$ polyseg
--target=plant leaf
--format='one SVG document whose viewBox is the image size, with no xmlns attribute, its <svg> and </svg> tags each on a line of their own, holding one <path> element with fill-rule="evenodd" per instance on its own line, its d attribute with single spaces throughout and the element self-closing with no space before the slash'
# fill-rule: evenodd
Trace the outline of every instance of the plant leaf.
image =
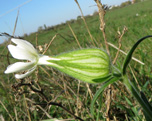
<svg viewBox="0 0 152 121">
<path fill-rule="evenodd" d="M 93 117 L 94 115 L 94 105 L 96 101 L 99 96 L 108 85 L 113 83 L 118 80 L 119 80 L 119 77 L 113 77 L 111 78 L 103 84 L 99 90 L 98 90 L 93 98 L 92 102 L 91 103 L 91 113 Z"/>
<path fill-rule="evenodd" d="M 126 57 L 126 58 L 123 65 L 123 69 L 122 70 L 124 76 L 126 73 L 126 69 L 132 57 L 132 55 L 135 50 L 140 43 L 144 40 L 148 38 L 152 37 L 152 35 L 147 35 L 149 36 L 146 36 L 138 40 L 133 46 L 130 50 Z"/>
<path fill-rule="evenodd" d="M 141 97 L 143 100 L 152 111 L 152 106 L 149 102 L 145 95 L 141 90 L 140 93 Z"/>
</svg>

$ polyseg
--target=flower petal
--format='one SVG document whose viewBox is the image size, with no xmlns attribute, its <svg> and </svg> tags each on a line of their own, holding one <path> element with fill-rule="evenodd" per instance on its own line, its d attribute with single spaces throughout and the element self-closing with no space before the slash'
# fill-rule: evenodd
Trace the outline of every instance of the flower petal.
<svg viewBox="0 0 152 121">
<path fill-rule="evenodd" d="M 33 67 L 34 67 L 35 63 L 33 62 L 26 62 L 28 63 L 22 62 L 16 62 L 16 63 L 9 65 L 4 73 L 8 74 L 6 73 L 12 73 L 16 72 L 23 71 L 27 70 Z"/>
<path fill-rule="evenodd" d="M 38 54 L 36 55 L 32 55 L 34 54 L 29 53 L 29 51 L 23 49 L 13 45 L 8 45 L 8 48 L 12 56 L 17 59 L 29 60 L 32 61 L 37 59 L 38 58 Z"/>
<path fill-rule="evenodd" d="M 33 68 L 28 71 L 24 74 L 15 74 L 15 77 L 18 79 L 22 79 L 28 76 L 33 73 L 33 72 L 36 68 L 36 66 L 33 67 Z"/>
<path fill-rule="evenodd" d="M 17 47 L 18 46 L 29 51 L 37 53 L 36 49 L 34 48 L 32 44 L 25 40 L 12 38 L 11 41 L 15 43 L 16 45 L 17 43 Z"/>
<path fill-rule="evenodd" d="M 52 63 L 47 60 L 60 60 L 60 59 L 48 56 L 44 55 L 39 55 L 38 65 L 51 65 Z"/>
</svg>

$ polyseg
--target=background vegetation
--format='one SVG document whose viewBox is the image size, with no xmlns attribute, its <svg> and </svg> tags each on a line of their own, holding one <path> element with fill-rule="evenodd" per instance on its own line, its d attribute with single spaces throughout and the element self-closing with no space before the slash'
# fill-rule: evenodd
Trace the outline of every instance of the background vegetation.
<svg viewBox="0 0 152 121">
<path fill-rule="evenodd" d="M 87 121 L 106 120 L 107 98 L 107 92 L 109 89 L 105 90 L 102 96 L 97 102 L 95 107 L 96 113 L 94 119 L 90 113 L 90 103 L 96 91 L 102 84 L 87 84 L 63 74 L 52 68 L 43 66 L 38 68 L 36 72 L 31 76 L 23 80 L 16 80 L 13 75 L 14 74 L 5 75 L 4 72 L 9 63 L 17 62 L 8 54 L 7 47 L 9 41 L 0 45 L 0 95 L 0 120 L 4 120 L 9 121 L 14 120 L 19 121 L 23 120 L 24 121 L 30 120 L 35 121 L 51 118 L 75 120 L 80 117 L 82 119 Z M 99 29 L 100 23 L 98 14 L 95 12 L 93 16 L 86 16 L 85 18 L 91 34 L 94 38 L 95 46 L 92 44 L 91 39 L 83 21 L 80 16 L 75 20 L 71 20 L 56 26 L 48 27 L 44 24 L 44 26 L 38 28 L 38 32 L 32 33 L 23 37 L 23 39 L 30 41 L 39 51 L 39 53 L 43 53 L 47 49 L 45 54 L 53 56 L 61 53 L 78 49 L 81 47 L 86 48 L 92 47 L 105 48 L 104 41 L 101 30 Z M 119 43 L 118 41 L 122 35 L 121 42 L 123 51 L 127 52 L 137 40 L 144 36 L 152 34 L 152 0 L 148 0 L 143 2 L 139 2 L 131 5 L 127 5 L 122 4 L 122 6 L 111 10 L 107 10 L 105 17 L 106 27 L 106 33 L 107 41 L 118 47 Z M 110 120 L 121 121 L 136 120 L 134 121 L 144 120 L 140 106 L 121 83 L 116 83 L 111 86 L 111 97 L 110 108 L 108 112 L 108 116 Z M 135 61 L 132 61 L 128 72 L 132 81 L 137 83 L 137 87 L 145 93 L 151 103 L 152 101 L 152 66 L 151 62 L 152 58 L 152 39 L 142 43 L 138 48 L 138 49 L 133 56 L 145 63 L 144 66 Z M 120 53 L 115 64 L 121 68 L 125 55 Z M 117 50 L 109 45 L 112 62 L 114 60 Z M 71 31 L 70 27 L 71 27 L 79 42 L 76 41 Z M 123 35 L 124 26 L 126 30 Z"/>
</svg>

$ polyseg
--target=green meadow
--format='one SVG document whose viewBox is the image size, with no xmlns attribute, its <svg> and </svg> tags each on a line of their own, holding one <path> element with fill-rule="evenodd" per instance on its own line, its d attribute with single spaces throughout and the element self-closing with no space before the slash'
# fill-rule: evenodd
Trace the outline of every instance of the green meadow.
<svg viewBox="0 0 152 121">
<path fill-rule="evenodd" d="M 6 75 L 4 72 L 9 63 L 13 63 L 19 61 L 12 58 L 10 54 L 8 54 L 7 46 L 9 42 L 0 45 L 0 59 L 1 57 L 0 66 L 0 121 L 3 117 L 7 121 L 15 120 L 16 121 L 39 121 L 50 118 L 67 119 L 74 121 L 79 117 L 86 121 L 103 121 L 107 119 L 106 115 L 107 105 L 107 95 L 108 89 L 105 90 L 96 102 L 94 118 L 91 114 L 90 105 L 93 97 L 102 84 L 88 84 L 70 77 L 50 67 L 44 66 L 40 66 L 32 75 L 23 80 L 16 80 L 13 74 Z M 105 45 L 103 35 L 99 27 L 100 25 L 99 16 L 96 12 L 93 16 L 85 16 L 85 19 L 91 34 L 93 36 L 95 45 L 94 43 L 93 45 L 91 39 L 83 20 L 79 17 L 75 20 L 71 20 L 52 27 L 44 27 L 38 31 L 22 37 L 33 44 L 41 54 L 47 49 L 45 55 L 55 56 L 62 53 L 80 49 L 80 45 L 83 48 L 100 48 L 105 50 Z M 136 41 L 145 36 L 152 35 L 152 0 L 148 0 L 146 1 L 137 3 L 123 7 L 116 8 L 111 10 L 107 10 L 105 17 L 105 32 L 108 42 L 117 47 L 119 46 L 119 39 L 123 32 L 124 26 L 126 30 L 121 39 L 121 50 L 127 53 L 129 51 Z M 117 82 L 111 85 L 111 98 L 108 116 L 110 120 L 119 121 L 139 121 L 146 120 L 138 103 L 122 83 Z M 133 83 L 136 82 L 135 86 L 142 90 L 148 98 L 151 103 L 152 101 L 152 55 L 152 37 L 141 43 L 132 56 L 144 63 L 144 65 L 133 60 L 131 62 L 127 73 Z M 120 52 L 115 65 L 121 68 L 126 55 Z M 114 59 L 118 50 L 109 45 L 111 63 Z M 70 28 L 71 27 L 79 42 L 77 42 Z M 50 101 L 50 105 L 46 104 Z"/>
</svg>

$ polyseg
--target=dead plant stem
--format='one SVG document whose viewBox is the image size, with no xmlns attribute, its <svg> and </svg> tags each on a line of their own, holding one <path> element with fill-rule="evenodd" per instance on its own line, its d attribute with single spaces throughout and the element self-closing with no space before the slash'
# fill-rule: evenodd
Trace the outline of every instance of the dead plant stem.
<svg viewBox="0 0 152 121">
<path fill-rule="evenodd" d="M 13 33 L 13 37 L 14 35 L 16 30 L 18 19 L 19 13 L 19 9 L 17 14 L 15 23 Z M 7 60 L 9 65 L 10 65 L 9 54 L 9 50 L 7 53 Z M 11 42 L 10 40 L 9 45 Z"/>
<path fill-rule="evenodd" d="M 97 4 L 99 14 L 100 24 L 100 29 L 103 35 L 104 40 L 106 48 L 107 53 L 110 55 L 109 47 L 107 42 L 107 38 L 105 32 L 105 23 L 104 18 L 106 11 L 105 13 L 104 7 L 100 1 L 99 0 L 95 0 L 95 1 Z"/>
<path fill-rule="evenodd" d="M 46 48 L 44 52 L 41 54 L 45 54 L 49 48 L 55 38 L 56 38 L 57 34 L 55 34 L 51 40 L 49 44 Z"/>
<path fill-rule="evenodd" d="M 0 102 L 3 107 L 8 114 L 12 121 L 13 121 L 13 117 L 11 116 L 9 112 L 5 106 L 0 99 Z"/>
<path fill-rule="evenodd" d="M 127 28 L 125 26 L 124 28 L 121 35 L 120 36 L 118 41 L 119 47 L 117 51 L 116 55 L 113 61 L 113 64 L 115 64 L 119 54 L 121 46 L 123 45 L 121 44 L 122 38 L 123 36 L 127 30 Z M 118 33 L 120 34 L 119 30 Z"/>
<path fill-rule="evenodd" d="M 84 16 L 81 8 L 77 0 L 75 0 L 75 1 L 79 8 L 82 16 L 82 18 L 85 24 L 87 30 L 91 39 L 93 45 L 95 46 L 94 40 L 90 31 L 87 24 Z"/>
<path fill-rule="evenodd" d="M 38 33 L 36 33 L 36 47 L 38 47 Z"/>
<path fill-rule="evenodd" d="M 96 3 L 98 8 L 100 23 L 100 29 L 103 35 L 104 40 L 106 48 L 106 50 L 108 54 L 109 56 L 110 54 L 109 47 L 107 41 L 107 39 L 105 31 L 105 24 L 104 17 L 106 12 L 103 5 L 102 4 L 99 0 L 95 0 Z M 112 93 L 111 85 L 109 85 L 108 88 L 106 95 L 106 103 L 107 101 L 106 106 L 106 120 L 109 121 L 110 121 L 109 115 L 109 111 L 111 102 L 111 91 Z"/>
<path fill-rule="evenodd" d="M 132 57 L 132 61 L 133 60 L 139 63 L 139 64 L 146 65 L 144 63 L 134 57 Z M 108 42 L 108 46 L 109 45 L 114 48 L 118 50 L 120 48 L 117 47 L 113 44 Z M 119 51 L 125 55 L 127 55 L 127 53 L 126 53 L 122 50 L 120 49 Z"/>
<path fill-rule="evenodd" d="M 18 118 L 16 108 L 14 106 L 14 110 L 16 121 L 18 121 Z"/>
<path fill-rule="evenodd" d="M 69 23 L 68 24 L 68 25 L 76 41 L 80 49 L 81 48 L 82 48 L 77 37 L 74 32 Z"/>
</svg>

